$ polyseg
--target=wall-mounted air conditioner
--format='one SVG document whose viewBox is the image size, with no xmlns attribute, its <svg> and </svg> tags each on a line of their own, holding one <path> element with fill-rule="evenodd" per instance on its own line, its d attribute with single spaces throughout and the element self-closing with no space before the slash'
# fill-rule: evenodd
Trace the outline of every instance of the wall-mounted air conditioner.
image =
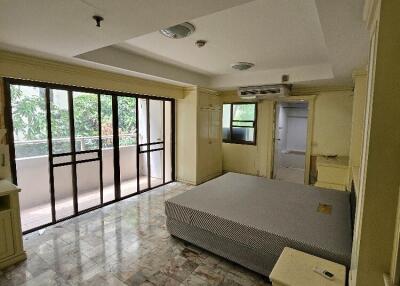
<svg viewBox="0 0 400 286">
<path fill-rule="evenodd" d="M 238 95 L 241 99 L 250 100 L 257 100 L 268 99 L 272 100 L 281 98 L 286 97 L 290 95 L 291 86 L 289 85 L 279 84 L 281 85 L 266 85 L 258 86 L 238 87 Z"/>
</svg>

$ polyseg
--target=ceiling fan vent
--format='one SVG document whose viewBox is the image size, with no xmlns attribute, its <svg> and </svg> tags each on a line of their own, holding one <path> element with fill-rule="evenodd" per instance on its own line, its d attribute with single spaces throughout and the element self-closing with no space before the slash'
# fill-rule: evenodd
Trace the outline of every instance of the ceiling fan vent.
<svg viewBox="0 0 400 286">
<path fill-rule="evenodd" d="M 184 23 L 169 27 L 165 29 L 161 29 L 160 32 L 163 35 L 169 38 L 176 39 L 184 38 L 195 32 L 195 26 L 188 22 L 184 22 Z"/>
</svg>

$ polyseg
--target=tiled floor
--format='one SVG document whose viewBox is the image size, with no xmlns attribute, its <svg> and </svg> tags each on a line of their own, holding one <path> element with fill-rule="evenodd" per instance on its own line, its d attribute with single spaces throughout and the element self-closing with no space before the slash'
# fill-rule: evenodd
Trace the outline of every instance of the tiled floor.
<svg viewBox="0 0 400 286">
<path fill-rule="evenodd" d="M 277 172 L 276 179 L 278 180 L 290 182 L 295 183 L 304 184 L 304 169 L 280 167 Z"/>
<path fill-rule="evenodd" d="M 26 261 L 0 272 L 0 286 L 22 285 L 26 286 L 67 285 L 121 286 L 132 285 L 195 285 L 248 286 L 267 285 L 266 278 L 170 236 L 165 227 L 164 201 L 190 188 L 191 187 L 178 183 L 174 183 L 122 201 L 48 228 L 41 236 L 37 232 L 24 236 L 24 243 L 28 256 Z"/>
<path fill-rule="evenodd" d="M 49 203 L 21 210 L 21 216 L 22 230 L 25 231 L 51 222 L 52 215 L 50 201 Z M 87 209 L 96 206 L 100 204 L 100 191 L 97 189 L 92 191 L 88 191 L 78 196 L 78 203 L 79 211 Z M 72 197 L 56 200 L 56 204 L 55 204 L 57 220 L 63 218 L 73 215 L 73 201 Z M 137 182 L 136 178 L 131 180 L 126 180 L 121 183 L 121 196 L 126 196 L 136 192 L 137 190 Z M 114 200 L 115 197 L 114 192 L 114 185 L 104 186 L 103 193 L 104 202 L 108 202 Z M 147 176 L 140 176 L 140 189 L 144 189 L 148 188 Z M 162 185 L 162 179 L 151 177 L 151 186 Z"/>
</svg>

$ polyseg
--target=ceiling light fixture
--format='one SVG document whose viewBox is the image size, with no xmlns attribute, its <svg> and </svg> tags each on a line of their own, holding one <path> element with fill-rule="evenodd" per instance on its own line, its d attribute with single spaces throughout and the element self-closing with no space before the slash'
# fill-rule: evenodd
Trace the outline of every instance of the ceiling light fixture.
<svg viewBox="0 0 400 286">
<path fill-rule="evenodd" d="M 195 32 L 195 26 L 188 22 L 183 22 L 185 23 L 180 24 L 160 30 L 160 33 L 165 36 L 169 38 L 176 39 L 184 38 Z"/>
<path fill-rule="evenodd" d="M 255 66 L 255 64 L 254 63 L 246 62 L 236 62 L 238 63 L 231 64 L 231 66 L 233 69 L 240 70 L 240 71 L 247 70 Z"/>
</svg>

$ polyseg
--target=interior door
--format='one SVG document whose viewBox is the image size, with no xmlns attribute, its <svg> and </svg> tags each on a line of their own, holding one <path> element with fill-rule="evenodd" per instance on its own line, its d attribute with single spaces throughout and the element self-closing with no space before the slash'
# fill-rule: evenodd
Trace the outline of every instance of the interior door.
<svg viewBox="0 0 400 286">
<path fill-rule="evenodd" d="M 281 151 L 281 147 L 280 140 L 281 136 L 280 135 L 279 121 L 280 111 L 280 104 L 276 103 L 274 108 L 275 112 L 274 121 L 274 149 L 273 168 L 273 179 L 275 179 L 277 175 L 279 166 L 279 155 Z"/>
</svg>

